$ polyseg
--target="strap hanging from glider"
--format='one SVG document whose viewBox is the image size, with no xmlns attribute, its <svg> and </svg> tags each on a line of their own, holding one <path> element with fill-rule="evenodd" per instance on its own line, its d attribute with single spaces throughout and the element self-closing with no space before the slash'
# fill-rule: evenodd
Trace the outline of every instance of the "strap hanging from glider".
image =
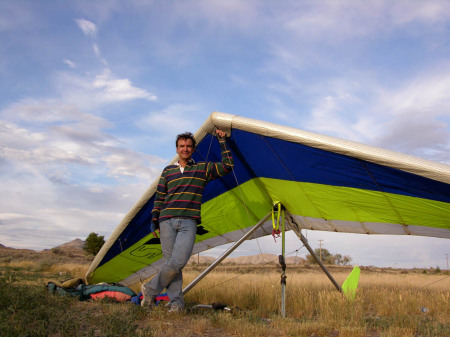
<svg viewBox="0 0 450 337">
<path fill-rule="evenodd" d="M 280 201 L 275 201 L 273 202 L 272 215 L 272 222 L 273 226 L 272 235 L 276 243 L 276 238 L 279 238 L 281 233 L 280 226 L 280 218 L 282 218 L 284 222 L 284 217 L 282 217 L 282 213 L 285 209 L 283 205 L 282 205 Z"/>
<path fill-rule="evenodd" d="M 281 279 L 281 288 L 282 292 L 281 297 L 281 311 L 282 317 L 285 317 L 285 313 L 286 281 L 287 278 L 286 273 L 285 250 L 285 207 L 278 201 L 274 201 L 272 211 L 272 222 L 273 226 L 272 235 L 276 243 L 276 238 L 281 236 L 282 240 L 282 253 L 279 257 L 279 262 L 282 270 Z M 280 227 L 280 222 L 281 224 L 281 230 Z"/>
</svg>

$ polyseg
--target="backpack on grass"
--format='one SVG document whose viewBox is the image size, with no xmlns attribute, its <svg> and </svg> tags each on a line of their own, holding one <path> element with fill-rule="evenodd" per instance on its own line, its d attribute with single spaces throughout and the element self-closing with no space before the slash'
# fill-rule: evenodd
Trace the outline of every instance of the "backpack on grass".
<svg viewBox="0 0 450 337">
<path fill-rule="evenodd" d="M 131 298 L 137 296 L 135 292 L 129 288 L 118 284 L 101 283 L 92 285 L 86 285 L 82 279 L 71 279 L 61 283 L 52 281 L 48 282 L 47 287 L 48 291 L 53 294 L 57 294 L 65 296 L 70 296 L 77 297 L 82 301 L 90 299 L 98 300 L 100 299 L 109 298 L 119 302 L 123 302 L 133 299 Z"/>
</svg>

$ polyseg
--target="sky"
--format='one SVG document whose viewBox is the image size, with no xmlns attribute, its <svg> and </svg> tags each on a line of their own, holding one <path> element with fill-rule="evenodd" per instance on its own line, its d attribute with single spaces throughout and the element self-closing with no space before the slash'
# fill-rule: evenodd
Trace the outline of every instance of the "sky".
<svg viewBox="0 0 450 337">
<path fill-rule="evenodd" d="M 77 238 L 85 239 L 91 231 L 108 237 L 126 214 L 175 154 L 174 139 L 178 133 L 197 130 L 214 110 L 229 113 L 373 145 L 450 165 L 450 1 L 379 0 L 353 1 L 237 1 L 231 0 L 187 1 L 114 1 L 78 0 L 52 1 L 0 0 L 0 243 L 9 247 L 39 250 L 51 248 Z M 332 253 L 351 256 L 354 264 L 393 267 L 448 267 L 449 240 L 407 236 L 375 236 L 305 231 L 312 247 L 319 248 L 319 242 Z M 270 237 L 245 243 L 235 254 L 280 253 L 279 244 Z M 307 252 L 293 234 L 289 234 L 287 251 L 303 257 Z M 222 247 L 203 254 L 213 256 L 223 251 Z"/>
</svg>

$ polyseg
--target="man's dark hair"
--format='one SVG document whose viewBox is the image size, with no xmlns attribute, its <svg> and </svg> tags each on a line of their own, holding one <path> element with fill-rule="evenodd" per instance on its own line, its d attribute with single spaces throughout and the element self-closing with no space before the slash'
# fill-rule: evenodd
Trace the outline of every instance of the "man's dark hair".
<svg viewBox="0 0 450 337">
<path fill-rule="evenodd" d="M 176 147 L 178 147 L 178 141 L 181 139 L 188 140 L 186 139 L 191 139 L 193 144 L 194 149 L 196 146 L 196 142 L 194 138 L 194 135 L 190 132 L 186 132 L 178 135 L 177 136 L 176 143 Z"/>
</svg>

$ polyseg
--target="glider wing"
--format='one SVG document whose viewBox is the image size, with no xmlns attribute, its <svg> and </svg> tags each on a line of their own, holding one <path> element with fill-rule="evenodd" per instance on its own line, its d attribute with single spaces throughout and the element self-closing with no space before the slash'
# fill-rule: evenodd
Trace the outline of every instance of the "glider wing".
<svg viewBox="0 0 450 337">
<path fill-rule="evenodd" d="M 236 241 L 271 210 L 273 201 L 280 201 L 293 216 L 296 223 L 305 229 L 367 234 L 400 234 L 450 238 L 450 166 L 362 144 L 233 115 L 215 112 L 209 117 L 195 135 L 198 145 L 194 157 L 196 161 L 221 161 L 220 149 L 212 134 L 215 126 L 232 134 L 228 141 L 235 163 L 234 172 L 220 179 L 210 182 L 205 189 L 202 204 L 202 223 L 198 229 L 194 254 L 217 246 Z M 89 282 L 120 282 L 126 286 L 148 278 L 158 271 L 163 262 L 159 240 L 150 234 L 149 229 L 157 181 L 156 180 L 126 216 L 107 241 L 88 270 L 86 277 Z M 271 234 L 272 230 L 270 220 L 255 233 L 255 238 Z"/>
</svg>

